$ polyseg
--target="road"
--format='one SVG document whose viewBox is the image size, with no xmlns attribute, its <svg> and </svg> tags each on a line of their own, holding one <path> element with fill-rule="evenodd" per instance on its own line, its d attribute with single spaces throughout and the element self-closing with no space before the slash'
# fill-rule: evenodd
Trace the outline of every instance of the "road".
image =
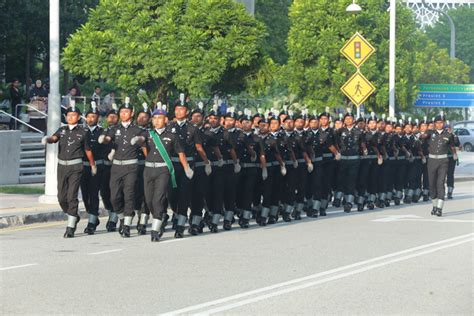
<svg viewBox="0 0 474 316">
<path fill-rule="evenodd" d="M 0 289 L 2 314 L 169 314 L 357 314 L 449 314 L 472 315 L 474 298 L 474 201 L 473 182 L 457 183 L 455 199 L 446 202 L 444 218 L 430 217 L 431 203 L 422 203 L 348 214 L 330 208 L 328 217 L 273 225 L 261 228 L 252 223 L 251 229 L 242 230 L 234 226 L 233 231 L 174 240 L 172 232 L 166 232 L 160 243 L 150 243 L 150 235 L 123 239 L 116 233 L 106 233 L 102 224 L 94 237 L 82 234 L 85 223 L 79 225 L 77 239 L 62 239 L 65 223 L 54 223 L 1 230 L 0 235 Z"/>
</svg>

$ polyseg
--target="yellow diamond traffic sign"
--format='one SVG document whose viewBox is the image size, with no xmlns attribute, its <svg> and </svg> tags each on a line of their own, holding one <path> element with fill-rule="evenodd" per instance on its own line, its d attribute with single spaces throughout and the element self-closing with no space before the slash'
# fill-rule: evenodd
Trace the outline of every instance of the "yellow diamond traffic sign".
<svg viewBox="0 0 474 316">
<path fill-rule="evenodd" d="M 366 78 L 358 71 L 341 87 L 341 91 L 357 106 L 361 104 L 376 90 L 370 81 Z"/>
<path fill-rule="evenodd" d="M 354 66 L 358 68 L 375 52 L 375 48 L 360 34 L 357 31 L 351 38 L 343 47 L 340 51 Z"/>
</svg>

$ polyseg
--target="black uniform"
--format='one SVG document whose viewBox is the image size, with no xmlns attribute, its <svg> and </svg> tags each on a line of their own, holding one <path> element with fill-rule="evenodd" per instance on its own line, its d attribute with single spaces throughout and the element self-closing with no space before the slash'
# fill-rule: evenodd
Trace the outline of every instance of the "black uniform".
<svg viewBox="0 0 474 316">
<path fill-rule="evenodd" d="M 162 223 L 164 214 L 166 214 L 167 204 L 167 199 L 170 187 L 171 175 L 170 171 L 164 159 L 160 153 L 151 135 L 152 131 L 146 131 L 146 146 L 148 154 L 145 161 L 143 177 L 144 181 L 144 192 L 145 202 L 153 218 L 152 227 L 152 235 L 159 231 L 162 235 Z M 169 157 L 175 157 L 180 153 L 184 153 L 184 148 L 183 144 L 175 133 L 171 133 L 169 129 L 164 128 L 159 130 L 155 129 L 153 130 L 159 138 Z"/>
<path fill-rule="evenodd" d="M 320 127 L 318 133 L 321 146 L 322 146 L 321 178 L 323 179 L 322 184 L 320 215 L 325 216 L 330 194 L 333 187 L 334 178 L 335 162 L 333 153 L 332 153 L 329 148 L 335 145 L 334 129 L 329 127 L 325 128 Z"/>
<path fill-rule="evenodd" d="M 298 163 L 298 167 L 296 173 L 296 191 L 295 200 L 296 204 L 295 208 L 294 217 L 297 221 L 301 219 L 300 215 L 304 208 L 304 204 L 306 195 L 306 184 L 308 176 L 308 166 L 304 158 L 304 154 L 308 152 L 306 146 L 307 131 L 295 129 L 293 136 L 294 137 L 296 146 L 293 149 L 296 158 Z"/>
<path fill-rule="evenodd" d="M 345 195 L 345 201 L 344 210 L 349 213 L 354 202 L 354 195 L 356 190 L 356 186 L 360 163 L 360 158 L 359 154 L 363 139 L 363 135 L 361 130 L 354 127 L 350 128 L 344 127 L 336 132 L 335 136 L 341 155 L 341 159 L 338 174 L 338 181 L 339 185 L 342 189 L 342 191 Z"/>
<path fill-rule="evenodd" d="M 127 226 L 125 237 L 127 237 L 134 213 L 137 175 L 138 171 L 138 156 L 141 149 L 139 144 L 131 145 L 131 139 L 137 136 L 144 136 L 144 131 L 140 128 L 132 123 L 126 124 L 120 123 L 120 124 L 108 130 L 107 134 L 112 140 L 115 145 L 115 155 L 112 164 L 110 181 L 111 195 L 111 200 L 114 210 L 118 215 L 120 219 L 125 218 L 124 225 Z M 118 232 L 122 233 L 121 228 Z"/>
<path fill-rule="evenodd" d="M 78 212 L 78 191 L 80 186 L 83 167 L 83 159 L 86 150 L 90 150 L 90 132 L 84 128 L 77 125 L 73 126 L 66 125 L 58 129 L 54 134 L 58 139 L 59 148 L 58 151 L 58 163 L 57 178 L 58 200 L 62 210 L 68 215 L 68 227 L 75 228 L 79 219 Z"/>
<path fill-rule="evenodd" d="M 386 192 L 385 199 L 385 206 L 389 206 L 390 202 L 393 198 L 393 193 L 395 185 L 396 171 L 396 154 L 397 148 L 396 144 L 398 137 L 394 132 L 390 133 L 385 133 L 382 138 L 383 142 L 385 146 L 387 156 L 383 164 L 383 176 L 384 188 L 383 192 Z M 378 197 L 381 199 L 382 195 Z M 379 201 L 379 207 L 380 203 L 383 201 Z"/>
<path fill-rule="evenodd" d="M 454 188 L 454 177 L 455 167 L 458 161 L 453 159 L 453 153 L 451 152 L 451 148 L 449 148 L 448 158 L 449 160 L 447 179 L 448 199 L 452 199 L 452 196 Z M 454 146 L 459 147 L 460 143 L 459 139 L 457 135 L 453 134 L 454 140 Z"/>
<path fill-rule="evenodd" d="M 138 232 L 142 235 L 146 233 L 146 227 L 148 219 L 150 212 L 144 198 L 144 179 L 145 157 L 143 151 L 139 149 L 138 154 L 138 166 L 136 186 L 135 192 L 134 209 L 138 215 L 139 219 L 137 227 Z M 149 135 L 147 128 L 142 127 L 138 126 L 142 130 L 144 135 Z"/>
<path fill-rule="evenodd" d="M 430 192 L 430 196 L 433 202 L 433 206 L 434 208 L 432 213 L 441 216 L 442 214 L 442 209 L 444 205 L 445 191 L 445 183 L 449 164 L 448 155 L 450 150 L 449 148 L 454 146 L 454 139 L 453 135 L 444 129 L 440 131 L 432 130 L 428 131 L 425 137 L 428 139 L 429 145 L 428 173 Z"/>
<path fill-rule="evenodd" d="M 312 192 L 311 193 L 312 205 L 307 214 L 309 216 L 317 217 L 319 214 L 323 199 L 327 199 L 327 195 L 324 195 L 325 188 L 323 189 L 324 185 L 323 170 L 323 154 L 325 145 L 324 140 L 323 132 L 319 129 L 314 129 L 307 132 L 306 144 L 310 153 L 311 158 L 314 168 L 313 172 L 308 175 L 311 180 L 310 188 Z"/>
</svg>

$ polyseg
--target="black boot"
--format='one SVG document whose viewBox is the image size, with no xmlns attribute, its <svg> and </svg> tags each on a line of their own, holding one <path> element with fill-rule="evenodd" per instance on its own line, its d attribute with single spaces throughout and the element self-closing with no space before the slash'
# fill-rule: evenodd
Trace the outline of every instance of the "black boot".
<svg viewBox="0 0 474 316">
<path fill-rule="evenodd" d="M 74 237 L 75 229 L 72 227 L 67 227 L 66 231 L 63 237 L 66 238 L 72 238 Z"/>
<path fill-rule="evenodd" d="M 357 210 L 358 212 L 362 212 L 364 209 L 364 204 L 358 204 L 357 206 Z"/>
<path fill-rule="evenodd" d="M 116 231 L 116 227 L 117 223 L 110 221 L 109 220 L 106 224 L 106 228 L 107 232 L 114 232 Z"/>
<path fill-rule="evenodd" d="M 151 242 L 157 242 L 159 241 L 161 237 L 161 233 L 157 231 L 153 231 L 152 229 L 151 234 Z"/>
<path fill-rule="evenodd" d="M 184 228 L 185 230 L 184 226 L 176 226 L 175 235 L 174 233 L 174 238 L 183 238 L 184 236 Z"/>
<path fill-rule="evenodd" d="M 119 226 L 118 233 L 121 235 L 123 235 L 124 219 L 120 219 L 119 222 Z"/>
<path fill-rule="evenodd" d="M 327 216 L 326 209 L 325 208 L 321 208 L 319 211 L 319 215 L 322 216 Z"/>
<path fill-rule="evenodd" d="M 352 204 L 351 203 L 348 203 L 344 204 L 344 212 L 349 213 L 350 213 L 352 208 Z"/>
<path fill-rule="evenodd" d="M 93 235 L 95 233 L 96 229 L 100 223 L 100 222 L 97 218 L 97 223 L 90 223 L 90 221 L 84 231 L 84 233 L 87 233 L 89 235 Z"/>
<path fill-rule="evenodd" d="M 398 198 L 394 198 L 394 204 L 396 205 L 400 205 L 400 199 Z"/>
<path fill-rule="evenodd" d="M 275 216 L 270 215 L 270 218 L 269 216 L 267 224 L 271 225 L 276 223 L 277 221 Z"/>
<path fill-rule="evenodd" d="M 126 225 L 123 225 L 122 230 L 122 237 L 127 238 L 131 237 L 130 236 L 130 226 Z"/>
<path fill-rule="evenodd" d="M 239 226 L 243 229 L 247 229 L 249 226 L 249 220 L 244 218 L 240 218 L 242 219 L 239 219 Z"/>
<path fill-rule="evenodd" d="M 436 212 L 436 216 L 441 217 L 442 215 L 442 209 L 441 208 L 437 208 Z"/>
<path fill-rule="evenodd" d="M 194 236 L 198 235 L 199 233 L 200 227 L 197 225 L 190 225 L 188 229 L 189 234 L 193 235 Z"/>
<path fill-rule="evenodd" d="M 390 205 L 390 200 L 388 199 L 386 199 L 384 205 L 386 206 L 384 207 L 389 207 Z M 383 208 L 382 206 L 381 208 Z"/>
<path fill-rule="evenodd" d="M 373 210 L 375 207 L 374 203 L 373 202 L 369 202 L 367 206 L 369 210 Z M 378 202 L 378 205 L 383 205 L 383 201 L 382 203 L 380 202 Z"/>
<path fill-rule="evenodd" d="M 431 210 L 431 215 L 436 215 L 437 211 L 437 207 L 433 207 L 432 212 Z"/>
<path fill-rule="evenodd" d="M 146 226 L 142 224 L 138 224 L 137 227 L 138 235 L 146 235 Z"/>
<path fill-rule="evenodd" d="M 334 200 L 332 204 L 335 208 L 339 208 L 341 204 L 341 200 L 339 199 L 334 199 Z"/>
<path fill-rule="evenodd" d="M 429 201 L 429 196 L 427 195 L 423 195 L 423 202 Z"/>
<path fill-rule="evenodd" d="M 162 228 L 165 229 L 169 221 L 170 216 L 166 213 L 165 213 L 163 217 Z"/>
</svg>

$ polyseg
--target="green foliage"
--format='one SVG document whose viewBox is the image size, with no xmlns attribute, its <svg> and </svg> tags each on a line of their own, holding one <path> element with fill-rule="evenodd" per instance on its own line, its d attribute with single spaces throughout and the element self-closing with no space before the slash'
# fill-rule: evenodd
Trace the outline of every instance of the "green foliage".
<svg viewBox="0 0 474 316">
<path fill-rule="evenodd" d="M 311 107 L 321 110 L 326 106 L 337 107 L 346 106 L 347 100 L 339 89 L 356 70 L 340 53 L 340 49 L 357 30 L 376 48 L 376 52 L 361 66 L 361 71 L 378 89 L 366 102 L 367 109 L 379 112 L 387 108 L 389 95 L 388 88 L 389 70 L 389 20 L 388 3 L 384 0 L 364 0 L 358 1 L 364 10 L 358 15 L 348 15 L 345 11 L 348 2 L 344 0 L 295 0 L 290 10 L 290 19 L 292 23 L 288 39 L 289 61 L 284 71 L 290 92 L 296 94 L 301 101 Z M 412 12 L 407 8 L 399 4 L 397 8 L 396 79 L 396 91 L 397 111 L 403 111 L 411 107 L 416 96 L 416 83 L 463 83 L 467 81 L 469 69 L 465 64 L 459 61 L 451 61 L 445 50 L 439 50 L 437 46 L 418 30 Z"/>
<path fill-rule="evenodd" d="M 448 11 L 448 13 L 453 20 L 456 30 L 456 46 L 455 53 L 456 57 L 471 67 L 470 76 L 470 82 L 474 83 L 474 34 L 473 36 L 474 28 L 474 8 L 471 7 L 463 6 Z M 426 32 L 429 38 L 433 40 L 438 46 L 449 50 L 450 46 L 450 27 L 446 16 L 442 15 L 439 20 L 433 27 L 427 29 Z"/>
<path fill-rule="evenodd" d="M 212 93 L 221 88 L 229 90 L 242 88 L 244 79 L 251 71 L 256 60 L 261 57 L 259 47 L 265 35 L 264 25 L 245 12 L 244 6 L 231 0 L 138 0 L 134 1 L 120 0 L 103 0 L 97 7 L 91 10 L 88 21 L 71 36 L 63 53 L 63 64 L 67 70 L 96 80 L 100 79 L 110 82 L 125 91 L 135 91 L 142 86 L 148 91 L 156 91 L 158 96 L 166 97 L 168 91 L 174 89 L 187 92 L 195 96 L 200 96 Z M 226 78 L 231 78 L 233 84 L 223 87 L 219 85 Z"/>
</svg>

